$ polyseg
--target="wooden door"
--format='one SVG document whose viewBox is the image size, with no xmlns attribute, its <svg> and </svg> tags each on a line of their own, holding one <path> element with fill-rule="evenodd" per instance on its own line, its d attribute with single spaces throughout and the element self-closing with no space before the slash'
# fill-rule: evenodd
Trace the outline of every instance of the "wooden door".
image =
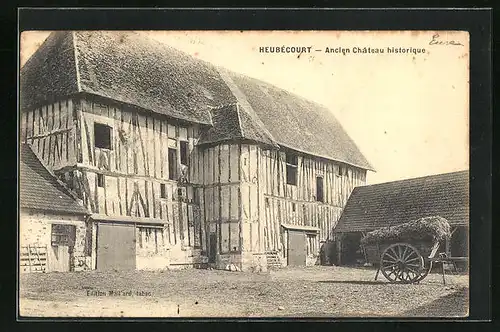
<svg viewBox="0 0 500 332">
<path fill-rule="evenodd" d="M 49 261 L 48 272 L 66 272 L 70 271 L 70 259 L 71 261 L 70 253 L 70 249 L 68 245 L 52 245 L 49 251 Z"/>
<path fill-rule="evenodd" d="M 122 223 L 99 223 L 97 231 L 97 270 L 105 271 L 114 270 L 136 270 L 136 250 L 135 229 L 135 225 Z"/>
<path fill-rule="evenodd" d="M 52 224 L 51 229 L 51 248 L 48 254 L 48 271 L 61 272 L 67 272 L 71 270 L 71 264 L 76 232 L 76 228 L 74 225 Z"/>
<path fill-rule="evenodd" d="M 296 231 L 288 231 L 288 266 L 305 266 L 306 264 L 307 249 L 306 244 L 306 237 L 304 232 Z"/>
</svg>

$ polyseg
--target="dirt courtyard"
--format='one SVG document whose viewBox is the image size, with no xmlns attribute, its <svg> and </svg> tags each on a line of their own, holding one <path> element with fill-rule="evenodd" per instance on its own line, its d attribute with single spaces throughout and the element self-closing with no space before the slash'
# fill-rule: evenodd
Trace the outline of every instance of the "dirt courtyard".
<svg viewBox="0 0 500 332">
<path fill-rule="evenodd" d="M 406 317 L 462 317 L 468 314 L 468 275 L 446 275 L 447 284 L 443 285 L 440 274 L 431 274 L 418 285 L 390 284 L 380 275 L 378 281 L 374 281 L 375 269 L 322 266 L 299 268 L 286 268 L 261 274 L 254 273 L 191 269 L 166 271 L 101 272 L 39 273 L 20 275 L 20 316 L 25 317 L 375 317 L 379 316 Z"/>
</svg>

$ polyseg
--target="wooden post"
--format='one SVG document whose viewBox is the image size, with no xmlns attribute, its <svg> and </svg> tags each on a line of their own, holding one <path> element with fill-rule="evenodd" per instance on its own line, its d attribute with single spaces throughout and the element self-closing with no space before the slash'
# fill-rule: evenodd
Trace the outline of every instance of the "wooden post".
<svg viewBox="0 0 500 332">
<path fill-rule="evenodd" d="M 39 266 L 40 266 L 41 271 L 43 271 L 42 263 L 40 257 L 39 252 L 39 248 L 37 247 L 35 247 L 35 252 L 37 256 Z"/>
<path fill-rule="evenodd" d="M 181 244 L 181 249 L 185 249 L 184 229 L 183 228 L 183 198 L 181 186 L 180 181 L 178 181 L 178 185 L 176 189 L 177 190 L 178 216 L 178 226 L 179 237 Z"/>
<path fill-rule="evenodd" d="M 360 244 L 360 246 L 362 250 L 365 261 L 365 263 L 368 263 L 368 260 L 366 251 L 364 246 Z M 361 237 L 362 235 L 361 239 L 362 238 L 366 236 L 366 233 L 365 232 L 361 232 Z"/>
<path fill-rule="evenodd" d="M 337 257 L 337 265 L 339 266 L 341 265 L 341 261 L 342 245 L 342 233 L 339 233 L 338 237 L 337 238 Z"/>
</svg>

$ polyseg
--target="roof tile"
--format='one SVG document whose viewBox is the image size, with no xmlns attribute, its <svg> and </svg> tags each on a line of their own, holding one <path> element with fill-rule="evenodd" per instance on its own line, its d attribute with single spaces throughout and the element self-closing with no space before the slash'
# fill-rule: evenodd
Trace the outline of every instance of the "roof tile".
<svg viewBox="0 0 500 332">
<path fill-rule="evenodd" d="M 35 154 L 28 144 L 21 144 L 20 180 L 20 207 L 25 208 L 67 213 L 84 214 L 88 214 L 87 209 L 80 205 L 77 201 L 69 192 L 45 167 Z"/>
<path fill-rule="evenodd" d="M 351 194 L 335 229 L 336 232 L 344 232 L 371 231 L 381 227 L 399 224 L 424 217 L 438 215 L 448 220 L 451 225 L 462 224 L 468 224 L 469 216 L 469 171 L 464 171 L 455 172 L 384 183 L 366 186 L 356 187 Z"/>
</svg>

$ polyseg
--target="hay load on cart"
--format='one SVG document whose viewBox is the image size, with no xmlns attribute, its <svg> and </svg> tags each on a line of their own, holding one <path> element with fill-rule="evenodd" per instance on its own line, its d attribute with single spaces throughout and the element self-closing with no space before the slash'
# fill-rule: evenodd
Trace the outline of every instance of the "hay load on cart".
<svg viewBox="0 0 500 332">
<path fill-rule="evenodd" d="M 389 281 L 398 282 L 411 283 L 420 281 L 426 277 L 432 267 L 432 260 L 435 256 L 441 242 L 442 241 L 451 237 L 451 231 L 450 226 L 447 220 L 439 216 L 432 216 L 397 225 L 381 228 L 366 234 L 361 241 L 368 262 L 378 267 L 376 279 L 380 270 Z"/>
</svg>

